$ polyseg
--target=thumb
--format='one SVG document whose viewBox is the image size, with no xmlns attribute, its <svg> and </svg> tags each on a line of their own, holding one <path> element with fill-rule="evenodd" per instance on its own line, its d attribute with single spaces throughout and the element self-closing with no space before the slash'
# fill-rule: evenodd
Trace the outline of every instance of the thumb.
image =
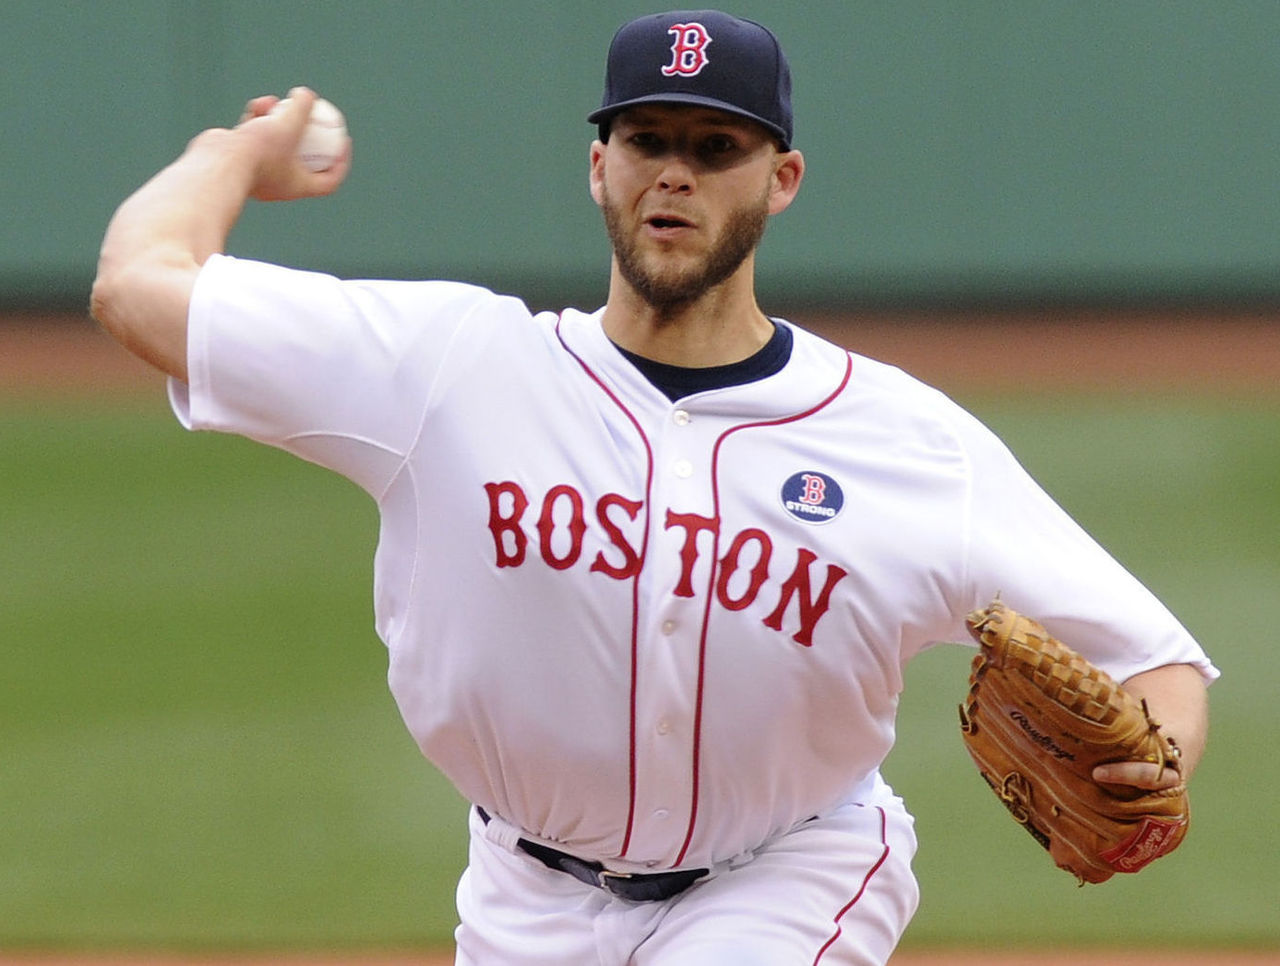
<svg viewBox="0 0 1280 966">
<path fill-rule="evenodd" d="M 268 116 L 278 117 L 280 123 L 296 142 L 300 139 L 305 129 L 317 96 L 315 92 L 303 85 L 291 89 L 286 97 L 275 104 L 270 111 Z"/>
<path fill-rule="evenodd" d="M 1150 791 L 1160 790 L 1173 787 L 1181 782 L 1181 775 L 1174 767 L 1161 767 L 1158 763 L 1139 761 L 1120 761 L 1097 766 L 1092 773 L 1093 780 L 1102 784 L 1122 786 Z"/>
<path fill-rule="evenodd" d="M 303 162 L 298 151 L 318 95 L 308 87 L 298 86 L 291 89 L 286 97 L 273 105 L 265 116 L 255 118 L 242 125 L 246 136 L 256 143 L 257 165 L 250 196 L 262 201 L 278 201 L 331 194 L 345 178 L 350 166 L 350 141 L 341 159 L 325 171 L 312 171 Z"/>
</svg>

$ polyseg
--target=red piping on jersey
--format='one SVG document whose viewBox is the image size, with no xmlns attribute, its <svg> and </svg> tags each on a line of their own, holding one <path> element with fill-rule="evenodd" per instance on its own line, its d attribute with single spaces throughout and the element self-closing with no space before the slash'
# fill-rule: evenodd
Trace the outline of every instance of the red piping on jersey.
<svg viewBox="0 0 1280 966">
<path fill-rule="evenodd" d="M 674 864 L 678 866 L 683 862 L 691 844 L 697 819 L 700 787 L 700 749 L 706 661 L 706 648 L 711 608 L 715 595 L 715 588 L 719 564 L 720 518 L 720 493 L 718 471 L 718 461 L 721 447 L 728 437 L 740 431 L 757 428 L 776 427 L 803 420 L 824 409 L 843 393 L 852 376 L 853 355 L 847 353 L 845 373 L 839 384 L 830 395 L 808 410 L 780 419 L 741 424 L 726 431 L 717 439 L 712 452 L 711 469 L 714 519 L 712 555 L 699 646 L 692 757 L 692 797 L 686 837 Z"/>
<path fill-rule="evenodd" d="M 581 357 L 568 346 L 561 332 L 562 314 L 556 324 L 556 336 L 567 353 L 577 362 L 584 372 L 606 395 L 634 426 L 646 452 L 647 460 L 644 501 L 645 513 L 643 535 L 638 554 L 639 569 L 632 581 L 632 600 L 629 715 L 629 798 L 628 813 L 619 857 L 627 856 L 634 827 L 637 791 L 636 737 L 637 721 L 637 703 L 640 593 L 640 577 L 645 567 L 650 526 L 654 459 L 651 445 L 637 418 L 609 387 L 603 382 Z"/>
<path fill-rule="evenodd" d="M 818 966 L 827 952 L 841 936 L 843 931 L 841 920 L 857 903 L 865 893 L 870 881 L 886 861 L 890 853 L 890 847 L 887 841 L 887 818 L 883 808 L 877 807 L 880 816 L 882 852 L 879 858 L 868 870 L 856 894 L 834 917 L 835 931 L 818 952 L 813 961 L 813 966 Z"/>
</svg>

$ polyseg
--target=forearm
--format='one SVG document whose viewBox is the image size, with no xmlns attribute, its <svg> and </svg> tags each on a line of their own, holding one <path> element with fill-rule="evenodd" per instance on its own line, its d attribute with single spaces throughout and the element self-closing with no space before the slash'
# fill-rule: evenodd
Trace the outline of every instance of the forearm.
<svg viewBox="0 0 1280 966">
<path fill-rule="evenodd" d="M 284 103 L 272 95 L 252 99 L 235 129 L 210 129 L 194 138 L 184 153 L 123 203 L 110 222 L 101 249 L 90 309 L 103 327 L 136 354 L 171 375 L 186 379 L 186 327 L 191 295 L 201 264 L 222 249 L 248 198 L 271 201 L 323 196 L 337 190 L 350 168 L 350 139 L 335 164 L 321 172 L 310 171 L 298 157 L 297 147 L 315 99 L 313 91 L 297 87 Z"/>
<path fill-rule="evenodd" d="M 92 312 L 99 322 L 127 348 L 169 374 L 185 379 L 186 318 L 191 293 L 199 268 L 210 255 L 222 251 L 229 233 L 243 209 L 253 183 L 254 161 L 243 138 L 233 131 L 215 130 L 201 133 L 177 160 L 156 175 L 122 204 L 111 221 L 103 241 L 92 298 Z"/>
<path fill-rule="evenodd" d="M 256 163 L 252 142 L 237 130 L 215 129 L 203 132 L 192 141 L 182 155 L 147 182 L 119 207 L 107 230 L 102 253 L 104 262 L 131 257 L 156 247 L 168 247 L 182 252 L 198 264 L 222 249 L 252 190 Z"/>
<path fill-rule="evenodd" d="M 1204 753 L 1208 730 L 1208 706 L 1207 687 L 1199 671 L 1190 665 L 1176 664 L 1161 667 L 1135 675 L 1125 682 L 1125 688 L 1138 698 L 1146 701 L 1151 715 L 1161 726 L 1162 733 L 1174 740 L 1180 750 L 1184 779 L 1189 777 L 1198 765 Z"/>
</svg>

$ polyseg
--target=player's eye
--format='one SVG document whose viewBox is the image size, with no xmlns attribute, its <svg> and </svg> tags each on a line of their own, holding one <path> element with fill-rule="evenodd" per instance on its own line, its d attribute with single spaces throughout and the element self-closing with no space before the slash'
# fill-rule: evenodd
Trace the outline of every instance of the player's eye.
<svg viewBox="0 0 1280 966">
<path fill-rule="evenodd" d="M 723 167 L 736 161 L 741 152 L 740 145 L 735 138 L 727 134 L 714 134 L 705 138 L 699 143 L 698 150 L 699 157 L 703 164 L 715 167 Z"/>
<path fill-rule="evenodd" d="M 631 134 L 627 139 L 628 143 L 641 152 L 650 155 L 659 153 L 665 149 L 665 143 L 662 138 L 652 131 L 638 131 Z"/>
</svg>

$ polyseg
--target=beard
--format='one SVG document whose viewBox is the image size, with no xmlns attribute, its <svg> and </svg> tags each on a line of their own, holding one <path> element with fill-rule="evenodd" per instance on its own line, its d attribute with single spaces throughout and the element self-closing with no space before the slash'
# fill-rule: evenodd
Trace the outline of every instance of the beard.
<svg viewBox="0 0 1280 966">
<path fill-rule="evenodd" d="M 768 196 L 735 209 L 708 253 L 695 264 L 683 269 L 670 265 L 650 264 L 640 249 L 636 236 L 628 232 L 622 214 L 605 193 L 601 205 L 605 223 L 620 274 L 643 300 L 656 309 L 669 310 L 688 305 L 733 275 L 759 244 L 763 236 L 768 218 Z"/>
</svg>

